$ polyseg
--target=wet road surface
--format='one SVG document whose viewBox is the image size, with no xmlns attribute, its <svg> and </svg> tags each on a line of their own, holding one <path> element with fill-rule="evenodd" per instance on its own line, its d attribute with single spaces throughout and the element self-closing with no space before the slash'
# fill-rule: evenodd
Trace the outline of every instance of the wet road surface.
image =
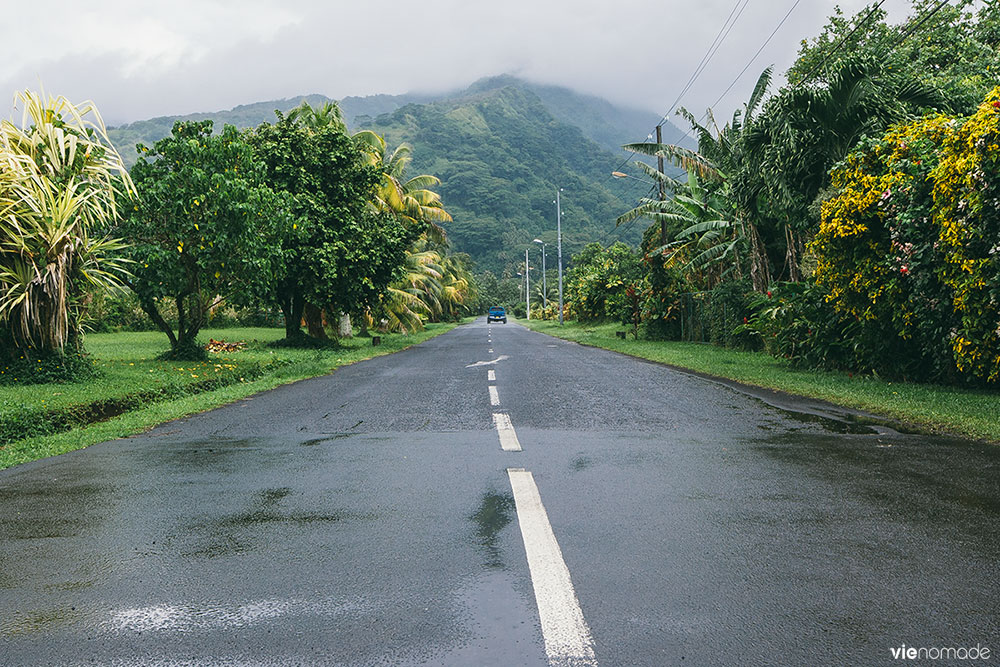
<svg viewBox="0 0 1000 667">
<path fill-rule="evenodd" d="M 713 382 L 623 356 L 480 320 L 398 354 L 363 362 L 129 438 L 0 472 L 0 665 L 347 664 L 542 665 L 842 665 L 893 664 L 891 648 L 984 646 L 1000 654 L 1000 448 L 954 439 L 896 433 L 830 417 L 825 408 L 801 401 L 792 412 Z"/>
</svg>

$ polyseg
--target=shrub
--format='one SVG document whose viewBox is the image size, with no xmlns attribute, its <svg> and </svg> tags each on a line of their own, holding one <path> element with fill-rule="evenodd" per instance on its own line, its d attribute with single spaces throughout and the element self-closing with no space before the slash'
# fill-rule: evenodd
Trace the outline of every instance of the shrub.
<svg viewBox="0 0 1000 667">
<path fill-rule="evenodd" d="M 774 284 L 765 294 L 758 294 L 747 304 L 751 312 L 745 324 L 737 326 L 737 334 L 747 338 L 756 337 L 765 351 L 774 356 L 786 359 L 796 366 L 830 369 L 854 369 L 856 362 L 853 346 L 858 334 L 857 319 L 838 312 L 827 304 L 827 290 L 807 282 Z"/>
<path fill-rule="evenodd" d="M 944 256 L 939 272 L 942 280 L 952 291 L 952 301 L 958 321 L 950 342 L 958 370 L 977 379 L 995 382 L 1000 378 L 1000 172 L 1000 87 L 996 87 L 987 97 L 976 113 L 946 138 L 938 167 L 934 171 L 934 222 L 938 225 L 940 246 Z"/>
<path fill-rule="evenodd" d="M 750 306 L 751 301 L 758 296 L 749 281 L 741 280 L 719 283 L 708 295 L 703 312 L 709 341 L 716 345 L 729 348 L 748 349 L 759 347 L 759 339 L 739 326 L 746 322 L 752 313 Z"/>
<path fill-rule="evenodd" d="M 643 259 L 647 267 L 648 285 L 646 289 L 643 313 L 645 337 L 654 340 L 678 340 L 681 336 L 681 322 L 680 318 L 683 295 L 691 291 L 691 287 L 682 270 L 661 254 L 650 254 Z"/>
<path fill-rule="evenodd" d="M 1000 157 L 1000 91 L 998 87 L 969 120 L 938 115 L 892 128 L 879 139 L 863 141 L 832 173 L 837 194 L 823 203 L 820 229 L 810 247 L 817 257 L 815 279 L 833 310 L 851 324 L 852 356 L 847 366 L 915 380 L 957 381 L 992 383 L 1000 378 L 1000 224 L 997 164 Z"/>
</svg>

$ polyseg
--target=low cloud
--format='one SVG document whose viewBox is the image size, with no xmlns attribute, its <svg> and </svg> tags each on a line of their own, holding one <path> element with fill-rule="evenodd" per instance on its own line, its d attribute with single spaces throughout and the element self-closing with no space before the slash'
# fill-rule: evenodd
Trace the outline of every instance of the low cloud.
<svg viewBox="0 0 1000 667">
<path fill-rule="evenodd" d="M 183 0 L 166 5 L 106 0 L 72 12 L 51 12 L 49 6 L 23 4 L 11 25 L 33 25 L 35 29 L 12 36 L 0 48 L 0 90 L 43 87 L 73 100 L 94 99 L 110 125 L 154 116 L 217 110 L 255 101 L 317 93 L 333 97 L 415 91 L 435 92 L 461 87 L 482 76 L 511 72 L 537 82 L 563 85 L 625 105 L 663 113 L 670 106 L 734 7 L 733 0 L 665 4 L 656 0 L 620 0 L 613 2 L 511 0 L 500 10 L 496 4 L 451 0 L 426 0 L 422 3 L 383 2 L 375 10 L 370 3 Z M 680 103 L 698 113 L 716 100 L 793 4 L 789 0 L 777 5 L 749 4 L 721 48 Z M 781 73 L 793 61 L 801 39 L 816 35 L 833 9 L 833 2 L 800 2 L 786 24 L 717 109 L 723 118 L 746 97 L 759 71 L 773 62 Z M 902 0 L 886 2 L 892 19 L 903 19 L 908 3 Z M 861 0 L 841 2 L 848 14 L 863 8 Z"/>
</svg>

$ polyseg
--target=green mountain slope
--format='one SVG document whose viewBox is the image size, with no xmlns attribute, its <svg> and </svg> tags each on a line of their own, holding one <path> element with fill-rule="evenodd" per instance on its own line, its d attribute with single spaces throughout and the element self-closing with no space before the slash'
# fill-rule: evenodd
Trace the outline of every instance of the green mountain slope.
<svg viewBox="0 0 1000 667">
<path fill-rule="evenodd" d="M 121 126 L 108 128 L 109 137 L 121 154 L 126 164 L 130 167 L 137 159 L 135 144 L 142 143 L 150 146 L 156 141 L 169 135 L 176 120 L 193 121 L 211 119 L 218 128 L 228 123 L 240 128 L 254 127 L 263 122 L 273 122 L 275 118 L 274 110 L 287 111 L 299 105 L 304 98 L 314 106 L 331 100 L 321 95 L 308 95 L 302 97 L 274 100 L 241 105 L 229 110 L 189 114 L 180 116 L 164 116 L 135 122 Z"/>
<path fill-rule="evenodd" d="M 455 220 L 445 226 L 457 250 L 468 252 L 480 268 L 513 273 L 524 257 L 524 249 L 530 247 L 534 263 L 538 263 L 536 237 L 553 244 L 556 236 L 554 197 L 557 186 L 563 188 L 564 259 L 591 241 L 618 238 L 613 222 L 634 200 L 631 181 L 618 181 L 609 175 L 621 159 L 586 137 L 579 128 L 557 120 L 535 94 L 521 86 L 508 86 L 479 92 L 472 89 L 462 96 L 422 105 L 410 104 L 375 120 L 369 128 L 385 136 L 390 146 L 405 141 L 415 148 L 411 173 L 431 173 L 441 178 L 440 194 Z M 622 233 L 621 239 L 637 244 L 642 229 L 633 226 Z"/>
<path fill-rule="evenodd" d="M 625 230 L 615 230 L 613 220 L 647 193 L 649 185 L 637 180 L 615 180 L 610 175 L 626 157 L 621 144 L 642 139 L 659 119 L 653 113 L 619 108 L 600 98 L 578 94 L 565 88 L 532 84 L 508 75 L 483 79 L 462 91 L 437 95 L 409 94 L 343 98 L 339 103 L 351 130 L 368 128 L 384 134 L 393 146 L 405 140 L 415 147 L 411 174 L 430 173 L 442 178 L 441 194 L 455 221 L 446 226 L 457 250 L 470 253 L 481 269 L 515 273 L 527 247 L 537 256 L 536 238 L 555 243 L 555 187 L 564 187 L 564 259 L 593 240 L 638 242 L 640 231 L 637 224 Z M 130 166 L 136 160 L 135 143 L 151 144 L 168 134 L 175 120 L 213 119 L 215 123 L 249 127 L 274 119 L 274 110 L 288 111 L 305 99 L 316 105 L 330 100 L 320 94 L 243 105 L 224 111 L 155 118 L 109 129 L 109 135 Z M 669 124 L 664 127 L 666 142 L 681 137 L 682 133 Z"/>
</svg>

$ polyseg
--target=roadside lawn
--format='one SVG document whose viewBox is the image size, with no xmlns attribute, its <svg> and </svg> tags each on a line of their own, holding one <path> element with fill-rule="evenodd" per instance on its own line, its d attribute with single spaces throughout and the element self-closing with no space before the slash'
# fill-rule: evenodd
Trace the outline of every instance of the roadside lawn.
<svg viewBox="0 0 1000 667">
<path fill-rule="evenodd" d="M 872 376 L 851 376 L 846 373 L 796 369 L 784 361 L 761 352 L 749 352 L 726 349 L 707 344 L 665 341 L 621 340 L 614 333 L 625 328 L 614 324 L 583 324 L 568 321 L 561 327 L 557 322 L 519 319 L 518 323 L 545 334 L 747 384 L 828 401 L 835 404 L 864 411 L 936 432 L 946 432 L 1000 443 L 1000 393 L 994 391 L 974 390 L 943 386 L 888 381 Z"/>
<path fill-rule="evenodd" d="M 140 432 L 166 421 L 213 408 L 286 383 L 324 374 L 344 365 L 396 352 L 453 329 L 456 324 L 428 324 L 426 330 L 408 335 L 382 334 L 380 346 L 373 346 L 370 338 L 349 338 L 337 349 L 314 350 L 266 347 L 267 343 L 284 337 L 284 329 L 260 328 L 238 328 L 203 330 L 200 338 L 207 343 L 211 339 L 247 343 L 246 350 L 210 354 L 207 362 L 155 361 L 156 357 L 169 347 L 165 336 L 158 332 L 146 332 L 87 335 L 86 347 L 99 374 L 94 379 L 82 382 L 0 386 L 0 469 Z"/>
</svg>

